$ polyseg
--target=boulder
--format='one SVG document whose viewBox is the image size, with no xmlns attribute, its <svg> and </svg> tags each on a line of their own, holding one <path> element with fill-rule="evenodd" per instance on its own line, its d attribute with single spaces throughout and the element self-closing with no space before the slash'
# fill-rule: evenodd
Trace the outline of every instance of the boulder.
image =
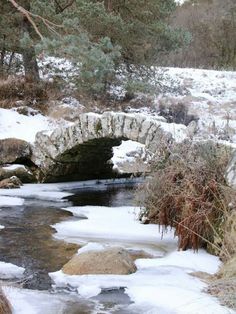
<svg viewBox="0 0 236 314">
<path fill-rule="evenodd" d="M 86 252 L 73 256 L 71 260 L 63 266 L 62 270 L 65 274 L 72 275 L 97 274 L 114 274 L 125 275 L 133 273 L 136 271 L 136 267 L 130 254 L 125 250 L 121 248 L 117 247 L 115 248 L 111 248 L 100 251 L 90 251 Z"/>
<path fill-rule="evenodd" d="M 13 164 L 15 165 L 9 165 L 2 167 L 0 167 L 0 181 L 4 179 L 11 178 L 9 177 L 15 176 L 19 178 L 23 183 L 32 183 L 37 181 L 35 177 L 28 167 L 21 165 L 17 165 Z"/>
<path fill-rule="evenodd" d="M 0 140 L 0 163 L 1 165 L 9 163 L 21 162 L 31 158 L 31 148 L 29 143 L 25 141 L 19 139 L 13 138 L 6 138 L 8 139 L 4 139 Z"/>
<path fill-rule="evenodd" d="M 12 178 L 5 179 L 1 181 L 0 182 L 0 189 L 5 189 L 20 188 L 18 187 L 22 186 L 22 181 L 21 183 L 20 179 L 15 176 L 10 177 Z"/>
</svg>

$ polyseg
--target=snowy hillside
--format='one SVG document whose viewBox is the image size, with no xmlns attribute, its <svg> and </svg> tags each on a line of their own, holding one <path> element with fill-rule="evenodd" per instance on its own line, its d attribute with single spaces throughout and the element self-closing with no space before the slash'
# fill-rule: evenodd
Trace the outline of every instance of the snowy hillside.
<svg viewBox="0 0 236 314">
<path fill-rule="evenodd" d="M 183 103 L 189 110 L 189 112 L 195 115 L 199 118 L 197 137 L 210 138 L 214 138 L 220 140 L 226 140 L 236 144 L 235 127 L 236 129 L 236 72 L 224 71 L 218 71 L 195 69 L 169 68 L 165 70 L 165 77 L 172 80 L 178 88 L 176 92 L 156 96 L 156 113 L 151 110 L 151 115 L 157 115 L 159 103 L 173 105 L 179 103 Z M 10 137 L 14 137 L 34 143 L 35 134 L 39 131 L 51 131 L 59 126 L 68 125 L 73 123 L 62 119 L 50 118 L 36 112 L 27 116 L 19 113 L 14 109 L 9 110 L 5 109 L 0 109 L 0 139 Z M 144 114 L 150 115 L 150 108 L 144 106 L 144 108 L 139 110 Z M 70 102 L 66 104 L 67 108 L 71 107 L 72 110 L 77 110 L 73 103 L 73 98 Z M 58 65 L 61 66 L 61 59 Z"/>
</svg>

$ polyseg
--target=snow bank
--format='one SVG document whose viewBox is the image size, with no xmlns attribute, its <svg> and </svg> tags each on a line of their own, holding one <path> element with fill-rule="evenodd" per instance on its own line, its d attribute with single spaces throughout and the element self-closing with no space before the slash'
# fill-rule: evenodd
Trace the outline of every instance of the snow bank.
<svg viewBox="0 0 236 314">
<path fill-rule="evenodd" d="M 59 239 L 65 240 L 69 242 L 80 243 L 86 242 L 86 240 L 99 239 L 108 241 L 117 241 L 137 243 L 160 243 L 162 235 L 159 231 L 159 227 L 156 225 L 142 225 L 137 219 L 140 208 L 138 207 L 120 207 L 86 206 L 81 207 L 67 207 L 66 210 L 71 211 L 75 217 L 85 217 L 89 218 L 75 221 L 67 221 L 58 223 L 52 226 L 57 232 L 54 236 Z M 174 236 L 172 231 L 165 236 L 163 241 L 161 244 L 170 242 L 173 243 Z"/>
<path fill-rule="evenodd" d="M 5 206 L 23 205 L 22 204 L 18 204 L 17 201 L 20 202 L 19 200 L 23 201 L 24 202 L 25 201 L 19 198 L 19 197 L 27 199 L 32 199 L 32 198 L 45 200 L 52 201 L 65 201 L 62 199 L 68 196 L 73 194 L 69 193 L 60 191 L 60 185 L 52 184 L 25 184 L 19 189 L 0 189 L 0 207 L 1 205 L 1 199 L 4 205 L 4 201 L 5 199 Z M 7 196 L 13 196 L 11 197 L 5 197 Z"/>
<path fill-rule="evenodd" d="M 24 203 L 24 199 L 18 197 L 14 197 L 0 196 L 0 208 L 3 207 L 18 206 L 22 206 Z M 0 195 L 4 195 L 4 189 L 3 189 L 1 190 L 0 191 Z M 12 193 L 13 196 L 17 194 L 13 193 Z M 13 191 L 8 189 L 8 190 L 5 191 Z"/>
<path fill-rule="evenodd" d="M 135 157 L 134 155 L 130 156 L 130 154 L 137 153 L 135 154 L 141 153 L 142 156 L 145 145 L 134 141 L 128 140 L 126 141 L 122 141 L 121 145 L 113 147 L 113 156 L 111 159 L 111 160 L 114 165 L 114 166 L 118 163 L 123 162 L 125 161 L 130 162 L 134 161 Z"/>
<path fill-rule="evenodd" d="M 2 288 L 4 292 L 11 304 L 13 308 L 13 313 L 16 314 L 42 314 L 40 313 L 61 314 L 66 313 L 66 298 L 56 296 L 52 294 L 46 292 L 29 290 L 6 286 Z"/>
<path fill-rule="evenodd" d="M 229 309 L 221 306 L 216 299 L 202 292 L 207 285 L 189 273 L 200 271 L 212 274 L 216 272 L 220 265 L 219 259 L 201 250 L 197 253 L 190 251 L 177 252 L 177 242 L 173 237 L 173 232 L 169 231 L 163 238 L 157 225 L 142 225 L 136 220 L 140 207 L 115 207 L 85 206 L 83 207 L 70 207 L 66 209 L 72 212 L 75 217 L 88 218 L 83 220 L 62 222 L 53 226 L 57 231 L 54 237 L 71 242 L 88 244 L 78 250 L 78 254 L 92 250 L 102 250 L 108 246 L 114 246 L 117 241 L 124 247 L 129 243 L 129 248 L 135 248 L 138 242 L 145 251 L 149 244 L 156 245 L 151 250 L 161 257 L 150 259 L 136 259 L 137 272 L 130 275 L 76 275 L 72 276 L 64 274 L 61 270 L 49 274 L 57 287 L 73 287 L 81 297 L 90 298 L 107 289 L 118 289 L 124 286 L 126 293 L 134 303 L 130 305 L 127 310 L 153 314 L 160 313 L 196 314 L 205 313 L 209 314 L 217 313 L 222 314 L 231 313 Z M 160 254 L 160 247 L 163 251 L 168 251 L 168 254 Z M 100 242 L 88 242 L 92 240 Z M 203 311 L 207 308 L 207 312 Z"/>
<path fill-rule="evenodd" d="M 208 271 L 212 273 L 218 269 L 220 262 L 218 258 L 210 255 L 200 249 L 199 253 L 195 253 L 191 251 L 183 252 L 175 252 L 166 257 L 155 259 L 142 259 L 135 261 L 138 269 L 136 273 L 129 275 L 85 275 L 75 276 L 66 275 L 61 271 L 49 273 L 56 286 L 63 287 L 70 286 L 78 289 L 76 290 L 82 297 L 89 298 L 100 293 L 104 289 L 116 289 L 122 287 L 126 287 L 125 291 L 134 303 L 128 309 L 144 313 L 189 313 L 193 313 L 197 314 L 204 313 L 210 314 L 217 313 L 221 314 L 226 313 L 233 313 L 230 310 L 220 306 L 216 299 L 202 292 L 206 285 L 198 279 L 188 274 L 190 271 Z M 97 246 L 94 243 L 90 248 L 93 249 Z M 99 250 L 99 243 L 97 248 Z M 89 249 L 88 245 L 86 249 Z"/>
<path fill-rule="evenodd" d="M 18 164 L 11 164 L 13 165 L 8 165 L 1 168 L 7 171 L 13 171 L 18 169 L 22 169 L 26 171 L 27 171 L 26 167 L 24 165 Z"/>
<path fill-rule="evenodd" d="M 60 125 L 69 125 L 66 121 L 62 120 L 60 121 L 51 119 L 40 114 L 37 114 L 33 116 L 28 116 L 20 114 L 13 109 L 4 109 L 0 108 L 0 139 L 9 138 L 17 138 L 32 143 L 34 142 L 36 133 L 40 131 L 45 131 L 50 132 Z"/>
<path fill-rule="evenodd" d="M 15 265 L 10 263 L 0 262 L 0 278 L 3 279 L 12 279 L 19 278 L 23 277 L 23 274 L 25 270 L 25 268 L 21 267 Z"/>
</svg>

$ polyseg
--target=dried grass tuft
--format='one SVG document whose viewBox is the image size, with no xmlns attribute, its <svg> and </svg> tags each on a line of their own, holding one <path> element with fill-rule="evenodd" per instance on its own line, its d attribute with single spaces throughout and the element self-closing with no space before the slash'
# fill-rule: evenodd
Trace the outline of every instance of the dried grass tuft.
<svg viewBox="0 0 236 314">
<path fill-rule="evenodd" d="M 0 289 L 0 314 L 12 314 L 12 309 L 10 303 L 7 299 L 2 289 Z"/>
<path fill-rule="evenodd" d="M 204 247 L 213 253 L 229 256 L 230 252 L 226 244 L 224 237 L 227 214 L 231 212 L 229 196 L 232 200 L 235 196 L 225 182 L 225 171 L 229 158 L 230 153 L 228 148 L 209 142 L 194 144 L 189 142 L 173 147 L 164 158 L 154 161 L 152 177 L 141 189 L 138 194 L 143 196 L 139 200 L 146 209 L 140 214 L 140 219 L 149 221 L 163 226 L 163 230 L 168 226 L 174 227 L 176 236 L 178 236 L 180 250 L 185 250 L 189 248 L 196 250 L 200 247 Z"/>
</svg>

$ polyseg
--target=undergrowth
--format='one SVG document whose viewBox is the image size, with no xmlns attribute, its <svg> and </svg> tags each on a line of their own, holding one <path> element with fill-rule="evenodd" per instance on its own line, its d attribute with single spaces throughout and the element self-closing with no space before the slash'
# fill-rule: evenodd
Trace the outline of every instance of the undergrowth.
<svg viewBox="0 0 236 314">
<path fill-rule="evenodd" d="M 52 100 L 56 100 L 60 98 L 62 94 L 59 87 L 56 83 L 44 82 L 45 81 L 36 82 L 26 81 L 23 77 L 19 76 L 10 76 L 5 79 L 0 79 L 0 108 L 10 109 L 14 107 L 22 106 L 29 106 L 39 110 L 43 112 L 48 101 Z"/>
</svg>

